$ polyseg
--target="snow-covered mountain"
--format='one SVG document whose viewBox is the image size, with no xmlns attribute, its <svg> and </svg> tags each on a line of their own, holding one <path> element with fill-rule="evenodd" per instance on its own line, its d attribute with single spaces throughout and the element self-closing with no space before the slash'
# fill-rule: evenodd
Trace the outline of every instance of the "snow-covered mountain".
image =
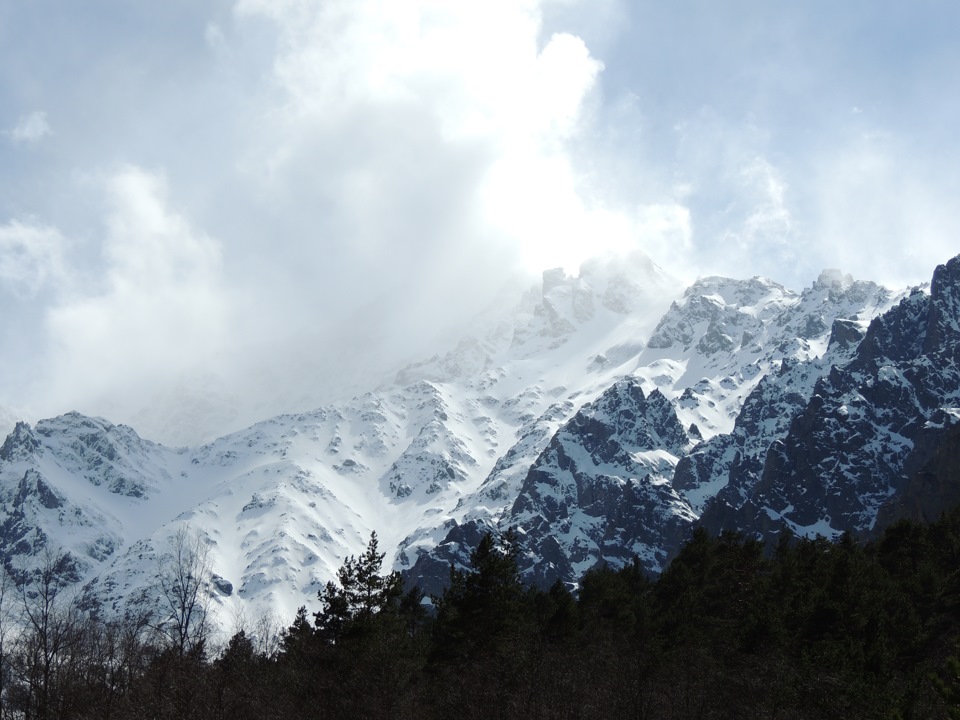
<svg viewBox="0 0 960 720">
<path fill-rule="evenodd" d="M 735 493 L 720 493 L 704 515 L 704 523 L 713 528 L 749 528 L 759 534 L 771 534 L 785 527 L 799 533 L 834 537 L 848 530 L 862 535 L 874 529 L 881 507 L 902 496 L 910 478 L 930 462 L 960 424 L 960 257 L 935 270 L 929 294 L 916 290 L 870 324 L 850 362 L 833 364 L 816 382 L 805 403 L 793 414 L 788 427 L 770 446 L 763 463 L 748 483 L 730 476 Z"/>
<path fill-rule="evenodd" d="M 451 564 L 463 565 L 474 539 L 487 530 L 516 528 L 523 537 L 525 552 L 521 562 L 529 580 L 546 585 L 558 578 L 572 583 L 589 567 L 604 562 L 618 567 L 636 555 L 649 572 L 659 572 L 709 501 L 730 484 L 730 467 L 749 457 L 762 458 L 770 444 L 786 432 L 791 419 L 811 395 L 815 381 L 835 363 L 849 359 L 871 319 L 886 311 L 904 294 L 826 270 L 811 287 L 798 294 L 761 277 L 743 281 L 712 277 L 698 281 L 664 314 L 645 347 L 630 364 L 629 378 L 647 394 L 641 405 L 625 410 L 625 415 L 611 411 L 609 389 L 601 401 L 607 409 L 598 414 L 596 406 L 585 407 L 555 434 L 528 443 L 519 486 L 508 511 L 491 517 L 474 513 L 467 526 L 454 527 L 429 555 L 421 559 L 410 575 L 425 588 L 440 588 Z M 669 427 L 678 419 L 687 436 L 665 444 L 636 434 L 621 418 L 647 412 L 645 404 L 662 405 L 661 399 L 670 400 L 670 413 L 661 410 L 658 435 L 670 437 Z M 755 407 L 765 408 L 751 425 L 737 418 Z M 621 438 L 598 451 L 596 436 Z M 761 402 L 766 393 L 777 399 Z"/>
<path fill-rule="evenodd" d="M 130 428 L 73 413 L 15 429 L 0 449 L 0 554 L 9 571 L 24 574 L 43 561 L 44 550 L 60 548 L 69 554 L 64 581 L 84 588 L 85 600 L 110 610 L 155 594 L 159 559 L 181 527 L 192 527 L 210 553 L 209 597 L 222 623 L 267 612 L 288 620 L 300 604 L 315 605 L 317 592 L 348 555 L 360 553 L 374 529 L 394 565 L 430 592 L 440 589 L 452 564 L 463 563 L 483 532 L 515 529 L 523 545 L 522 570 L 534 582 L 573 581 L 598 562 L 619 566 L 636 556 L 650 572 L 659 572 L 695 523 L 765 535 L 785 526 L 802 533 L 870 530 L 879 513 L 904 514 L 890 502 L 928 481 L 959 416 L 957 364 L 960 258 L 938 269 L 930 290 L 895 291 L 828 271 L 800 294 L 765 279 L 703 278 L 681 294 L 646 256 L 588 262 L 577 277 L 550 270 L 511 312 L 472 332 L 450 351 L 404 369 L 371 393 L 305 413 L 277 416 L 200 447 L 171 449 L 142 439 Z"/>
<path fill-rule="evenodd" d="M 76 568 L 70 579 L 89 583 L 87 599 L 118 608 L 130 598 L 153 592 L 159 557 L 185 524 L 203 534 L 218 581 L 210 589 L 224 619 L 244 610 L 249 618 L 265 610 L 290 618 L 300 604 L 311 603 L 347 555 L 360 553 L 374 529 L 400 568 L 411 565 L 470 512 L 496 516 L 513 500 L 525 465 L 511 469 L 505 456 L 527 456 L 521 449 L 541 433 L 544 441 L 573 411 L 627 371 L 623 365 L 644 347 L 638 338 L 647 334 L 673 296 L 671 281 L 642 255 L 623 262 L 594 261 L 575 278 L 551 270 L 515 311 L 443 355 L 399 373 L 394 381 L 356 399 L 296 415 L 278 416 L 198 448 L 171 449 L 142 440 L 132 429 L 72 413 L 30 427 L 21 423 L 7 441 L 0 465 L 4 526 L 0 548 L 9 570 L 23 572 L 41 562 L 44 548 L 63 548 Z M 476 504 L 495 492 L 484 483 L 494 474 L 502 496 L 480 510 Z M 608 357 L 598 362 L 598 349 Z"/>
</svg>

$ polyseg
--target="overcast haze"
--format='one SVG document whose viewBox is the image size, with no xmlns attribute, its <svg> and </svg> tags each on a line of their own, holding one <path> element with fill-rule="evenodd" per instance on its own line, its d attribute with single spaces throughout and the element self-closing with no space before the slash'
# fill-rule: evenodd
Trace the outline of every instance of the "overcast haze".
<svg viewBox="0 0 960 720">
<path fill-rule="evenodd" d="M 35 419 L 75 409 L 132 424 L 148 437 L 180 443 L 257 419 L 259 413 L 296 410 L 352 390 L 396 363 L 428 351 L 524 277 L 560 264 L 572 272 L 592 253 L 641 249 L 682 283 L 706 274 L 765 275 L 800 290 L 828 266 L 896 286 L 926 282 L 934 266 L 960 251 L 960 155 L 955 129 L 960 126 L 960 11 L 953 2 L 663 2 L 311 0 L 86 0 L 0 0 L 0 416 Z M 178 407 L 190 417 L 171 423 Z"/>
</svg>

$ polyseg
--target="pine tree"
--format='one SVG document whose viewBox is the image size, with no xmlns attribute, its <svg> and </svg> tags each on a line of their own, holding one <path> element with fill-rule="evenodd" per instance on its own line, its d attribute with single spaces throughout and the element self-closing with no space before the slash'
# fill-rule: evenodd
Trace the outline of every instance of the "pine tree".
<svg viewBox="0 0 960 720">
<path fill-rule="evenodd" d="M 528 622 L 534 619 L 533 597 L 521 581 L 517 565 L 518 547 L 512 534 L 506 533 L 499 543 L 488 532 L 471 555 L 472 570 L 461 571 L 451 568 L 451 583 L 442 596 L 434 598 L 437 612 L 434 628 L 434 650 L 441 655 L 468 655 L 477 647 L 491 645 L 503 638 L 514 635 Z"/>
<path fill-rule="evenodd" d="M 932 680 L 936 689 L 946 703 L 949 716 L 951 720 L 960 720 L 960 660 L 956 657 L 947 658 L 946 680 L 934 674 Z"/>
<path fill-rule="evenodd" d="M 372 532 L 366 551 L 358 559 L 350 555 L 338 571 L 336 584 L 331 581 L 318 593 L 323 609 L 315 614 L 315 624 L 318 631 L 325 640 L 335 643 L 347 633 L 362 633 L 369 628 L 375 617 L 386 610 L 396 610 L 403 593 L 403 586 L 400 572 L 394 571 L 384 576 L 380 575 L 385 553 L 378 552 L 378 542 L 376 532 Z"/>
</svg>

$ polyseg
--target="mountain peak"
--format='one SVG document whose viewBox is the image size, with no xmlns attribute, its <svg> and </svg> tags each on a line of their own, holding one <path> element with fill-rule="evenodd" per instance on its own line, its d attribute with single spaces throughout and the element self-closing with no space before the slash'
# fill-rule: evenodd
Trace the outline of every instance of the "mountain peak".
<svg viewBox="0 0 960 720">
<path fill-rule="evenodd" d="M 23 421 L 17 421 L 13 431 L 8 435 L 0 449 L 0 460 L 8 462 L 23 461 L 42 448 L 40 442 L 29 425 Z"/>
<path fill-rule="evenodd" d="M 853 276 L 838 269 L 829 268 L 822 271 L 814 283 L 814 287 L 836 290 L 842 292 L 848 289 L 854 282 Z"/>
<path fill-rule="evenodd" d="M 930 314 L 928 319 L 925 348 L 927 352 L 945 353 L 952 356 L 956 362 L 960 362 L 960 295 L 960 255 L 936 268 L 933 274 L 930 291 Z"/>
<path fill-rule="evenodd" d="M 397 382 L 342 403 L 304 413 L 277 416 L 198 448 L 170 449 L 141 440 L 132 429 L 73 412 L 32 426 L 20 423 L 0 449 L 0 501 L 18 532 L 0 536 L 0 560 L 35 554 L 43 538 L 72 552 L 86 580 L 99 578 L 103 603 L 124 602 L 151 582 L 154 558 L 178 523 L 193 522 L 215 549 L 216 572 L 237 590 L 215 598 L 224 616 L 239 611 L 291 612 L 324 585 L 347 556 L 359 552 L 372 529 L 380 533 L 397 569 L 406 568 L 436 591 L 447 579 L 450 561 L 463 562 L 480 533 L 518 527 L 523 536 L 526 577 L 548 584 L 558 577 L 572 583 L 596 563 L 624 564 L 636 555 L 650 572 L 660 572 L 690 526 L 713 514 L 718 526 L 753 531 L 775 522 L 814 532 L 866 521 L 897 478 L 867 487 L 872 496 L 858 506 L 845 499 L 861 476 L 820 463 L 816 475 L 832 479 L 809 503 L 790 494 L 802 486 L 778 459 L 798 465 L 827 447 L 830 459 L 876 446 L 876 464 L 861 464 L 865 479 L 914 441 L 918 448 L 960 414 L 960 389 L 943 361 L 957 339 L 960 258 L 937 270 L 931 296 L 919 291 L 893 310 L 889 307 L 905 295 L 828 270 L 800 294 L 766 278 L 702 277 L 667 311 L 669 279 L 642 254 L 588 260 L 576 276 L 549 269 L 519 304 L 498 311 L 452 349 L 397 375 Z M 804 445 L 793 425 L 822 429 Z M 931 336 L 940 338 L 937 354 L 918 356 Z M 849 438 L 842 451 L 828 445 L 840 436 Z M 908 413 L 916 406 L 928 414 L 911 420 Z M 843 495 L 826 514 L 820 505 Z M 815 393 L 834 398 L 815 407 Z M 652 338 L 653 312 L 662 318 Z M 883 413 L 871 424 L 871 406 Z"/>
<path fill-rule="evenodd" d="M 555 288 L 568 284 L 574 279 L 566 273 L 562 267 L 548 269 L 543 271 L 542 276 L 542 293 L 544 297 L 548 296 Z"/>
</svg>

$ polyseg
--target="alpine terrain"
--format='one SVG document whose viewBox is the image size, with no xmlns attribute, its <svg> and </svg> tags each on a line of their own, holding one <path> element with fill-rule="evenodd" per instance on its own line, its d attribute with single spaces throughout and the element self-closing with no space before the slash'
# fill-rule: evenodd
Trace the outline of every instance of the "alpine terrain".
<svg viewBox="0 0 960 720">
<path fill-rule="evenodd" d="M 305 413 L 277 416 L 199 447 L 169 448 L 142 438 L 131 428 L 73 412 L 34 424 L 18 423 L 0 448 L 0 556 L 11 575 L 22 578 L 60 552 L 60 582 L 74 586 L 86 605 L 117 613 L 136 601 L 154 602 L 162 559 L 185 528 L 197 537 L 210 564 L 204 591 L 220 622 L 269 613 L 289 619 L 301 604 L 310 606 L 347 556 L 360 554 L 374 530 L 395 569 L 429 593 L 439 591 L 487 532 L 516 534 L 523 577 L 544 588 L 560 580 L 574 587 L 584 572 L 600 564 L 618 568 L 637 560 L 648 574 L 662 573 L 696 526 L 771 540 L 784 530 L 803 536 L 870 535 L 899 517 L 933 518 L 960 498 L 948 471 L 957 455 L 960 420 L 960 256 L 935 269 L 930 286 L 895 290 L 828 270 L 800 293 L 766 279 L 702 278 L 675 298 L 671 282 L 645 255 L 590 261 L 575 278 L 551 269 L 512 311 L 488 323 L 448 351 L 409 367 L 367 394 Z"/>
</svg>

